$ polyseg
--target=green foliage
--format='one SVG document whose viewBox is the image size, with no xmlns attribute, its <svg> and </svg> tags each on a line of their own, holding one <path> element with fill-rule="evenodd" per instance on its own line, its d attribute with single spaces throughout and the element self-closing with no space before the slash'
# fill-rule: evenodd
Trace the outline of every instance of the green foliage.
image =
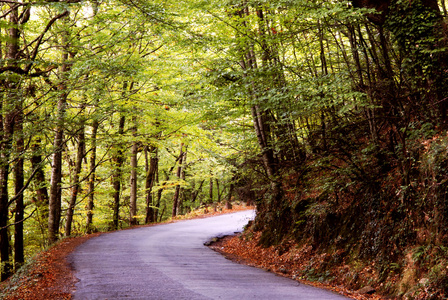
<svg viewBox="0 0 448 300">
<path fill-rule="evenodd" d="M 16 61 L 1 60 L 1 67 L 14 63 L 23 70 L 30 65 L 28 74 L 10 70 L 0 72 L 2 87 L 2 118 L 17 110 L 16 103 L 21 103 L 24 112 L 23 137 L 29 147 L 24 150 L 16 149 L 18 132 L 8 149 L 8 140 L 2 136 L 2 153 L 10 155 L 10 171 L 19 157 L 25 160 L 25 177 L 33 183 L 25 190 L 25 239 L 27 257 L 47 245 L 46 203 L 39 203 L 40 188 L 49 188 L 55 128 L 62 123 L 64 131 L 62 197 L 63 225 L 71 200 L 77 149 L 80 144 L 80 133 L 84 130 L 86 141 L 73 222 L 73 234 L 85 233 L 90 197 L 89 179 L 94 185 L 93 231 L 112 230 L 114 211 L 119 204 L 118 227 L 129 227 L 131 199 L 132 149 L 137 152 L 137 211 L 134 217 L 140 223 L 144 223 L 147 207 L 159 221 L 170 218 L 176 189 L 180 190 L 179 211 L 186 212 L 212 201 L 236 199 L 256 202 L 258 213 L 255 228 L 263 231 L 262 241 L 265 245 L 278 244 L 290 235 L 324 249 L 334 247 L 357 250 L 358 259 L 376 261 L 381 279 L 400 271 L 400 254 L 416 241 L 422 244 L 414 258 L 422 262 L 435 253 L 433 242 L 441 249 L 446 248 L 448 206 L 446 202 L 447 146 L 445 135 L 447 108 L 445 104 L 447 88 L 445 26 L 439 12 L 429 9 L 425 1 L 393 1 L 383 24 L 371 24 L 368 19 L 380 13 L 370 8 L 354 8 L 350 1 L 125 1 L 91 3 L 33 3 L 29 21 L 14 25 L 5 19 L 0 20 L 2 45 L 12 41 L 6 30 L 15 27 L 20 29 L 19 47 L 21 51 Z M 308 278 L 321 281 L 332 279 L 328 271 L 311 269 Z M 31 178 L 36 165 L 30 160 L 39 153 L 43 179 Z M 158 164 L 151 187 L 147 188 L 149 169 L 155 158 Z M 62 120 L 57 105 L 67 95 L 66 110 Z M 444 282 L 446 273 L 436 269 L 433 282 Z M 9 178 L 9 197 L 14 196 L 14 179 Z M 66 10 L 71 12 L 67 17 L 48 22 Z M 180 145 L 187 158 L 180 164 Z M 96 166 L 89 165 L 96 148 Z M 436 268 L 439 261 L 433 260 L 427 268 Z M 64 72 L 58 71 L 65 63 L 70 67 Z M 146 204 L 148 190 L 153 201 Z M 418 237 L 420 232 L 429 232 L 424 238 Z M 119 191 L 119 203 L 113 199 Z M 68 51 L 67 61 L 61 56 Z M 90 178 L 93 166 L 95 178 Z M 93 137 L 95 123 L 98 131 Z"/>
<path fill-rule="evenodd" d="M 205 109 L 212 104 L 206 93 L 201 76 L 205 73 L 197 58 L 207 54 L 209 37 L 197 38 L 204 34 L 209 34 L 210 30 L 188 5 L 177 2 L 125 2 L 33 4 L 31 20 L 20 28 L 23 39 L 19 47 L 32 46 L 25 51 L 33 51 L 38 37 L 42 34 L 43 38 L 30 72 L 42 72 L 43 76 L 23 76 L 18 73 L 2 71 L 0 80 L 15 81 L 23 87 L 9 94 L 23 101 L 25 118 L 23 135 L 29 144 L 39 144 L 39 153 L 29 147 L 23 153 L 13 152 L 11 162 L 22 156 L 25 160 L 26 178 L 33 182 L 25 194 L 25 235 L 25 250 L 27 258 L 47 246 L 47 213 L 37 200 L 39 188 L 49 189 L 51 172 L 49 163 L 53 150 L 53 130 L 59 122 L 57 104 L 61 95 L 67 94 L 67 109 L 63 120 L 65 136 L 63 167 L 62 222 L 63 226 L 73 186 L 74 166 L 81 128 L 85 125 L 86 143 L 80 178 L 80 189 L 75 206 L 72 235 L 83 234 L 86 229 L 85 221 L 89 196 L 88 182 L 92 167 L 89 162 L 95 144 L 96 152 L 93 222 L 89 227 L 95 231 L 110 230 L 113 208 L 113 178 L 116 167 L 115 159 L 120 152 L 124 154 L 121 181 L 119 227 L 128 227 L 129 201 L 130 145 L 138 144 L 137 192 L 138 206 L 137 219 L 140 224 L 144 221 L 146 189 L 143 147 L 152 146 L 158 149 L 158 171 L 152 192 L 153 202 L 149 205 L 159 213 L 158 219 L 169 218 L 175 186 L 184 188 L 183 205 L 186 211 L 199 207 L 209 196 L 205 184 L 199 189 L 198 182 L 211 180 L 220 182 L 213 190 L 213 198 L 225 200 L 238 152 L 250 147 L 248 143 L 240 150 L 231 148 L 235 140 L 245 140 L 252 135 L 245 130 L 234 136 L 226 130 L 233 119 L 230 115 L 222 122 L 218 118 L 206 120 L 212 109 Z M 184 169 L 185 179 L 176 179 L 177 149 L 181 143 L 189 147 Z M 61 64 L 62 33 L 69 35 L 67 46 L 70 67 L 63 79 L 57 71 Z M 41 167 L 45 177 L 42 183 L 31 177 L 36 166 L 28 161 L 35 154 L 41 155 Z M 58 19 L 45 31 L 50 20 L 66 9 L 71 13 L 64 22 Z M 121 117 L 125 118 L 124 132 L 120 134 L 118 125 Z M 96 138 L 92 136 L 92 126 L 96 121 L 99 125 Z M 2 115 L 16 108 L 2 105 Z M 14 195 L 14 182 L 11 178 L 9 187 L 10 195 Z M 132 118 L 137 120 L 137 131 L 133 133 Z M 9 41 L 5 29 L 1 36 L 2 41 Z M 23 69 L 28 62 L 24 59 L 17 62 Z M 4 20 L 3 29 L 11 25 Z M 189 200 L 196 193 L 196 201 Z M 57 89 L 63 82 L 64 90 Z"/>
</svg>

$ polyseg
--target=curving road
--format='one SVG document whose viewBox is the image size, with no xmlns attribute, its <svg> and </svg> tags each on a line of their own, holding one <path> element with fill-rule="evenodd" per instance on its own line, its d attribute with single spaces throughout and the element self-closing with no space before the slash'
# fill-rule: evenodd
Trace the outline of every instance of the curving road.
<svg viewBox="0 0 448 300">
<path fill-rule="evenodd" d="M 105 234 L 89 240 L 78 248 L 69 257 L 79 280 L 74 295 L 74 300 L 101 299 L 224 299 L 286 299 L 327 300 L 348 299 L 340 295 L 324 290 L 301 284 L 296 281 L 278 276 L 262 270 L 231 262 L 202 244 L 216 236 L 241 231 L 243 226 L 254 216 L 254 211 L 243 211 L 209 218 L 191 220 L 149 227 L 144 227 Z"/>
</svg>

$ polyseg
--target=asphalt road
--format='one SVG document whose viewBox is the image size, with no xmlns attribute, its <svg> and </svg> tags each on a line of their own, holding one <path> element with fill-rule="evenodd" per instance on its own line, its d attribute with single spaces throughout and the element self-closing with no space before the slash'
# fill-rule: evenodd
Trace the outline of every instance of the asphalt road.
<svg viewBox="0 0 448 300">
<path fill-rule="evenodd" d="M 226 259 L 202 244 L 214 237 L 241 231 L 243 227 L 254 216 L 254 211 L 244 211 L 208 218 L 183 221 L 150 227 L 144 227 L 105 234 L 89 240 L 74 251 L 69 257 L 79 280 L 74 295 L 74 300 L 103 299 L 177 299 L 286 299 L 327 300 L 348 299 L 340 295 L 302 284 L 296 281 L 278 276 L 260 269 L 238 264 Z"/>
</svg>

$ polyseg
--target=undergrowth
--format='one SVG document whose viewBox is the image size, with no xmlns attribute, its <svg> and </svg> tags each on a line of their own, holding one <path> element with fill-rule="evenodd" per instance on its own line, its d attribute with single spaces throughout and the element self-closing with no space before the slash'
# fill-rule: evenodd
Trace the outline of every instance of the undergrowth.
<svg viewBox="0 0 448 300">
<path fill-rule="evenodd" d="M 387 151 L 387 145 L 373 147 L 361 142 L 349 145 L 335 142 L 332 149 L 308 157 L 300 171 L 283 177 L 283 190 L 287 191 L 283 196 L 281 204 L 276 207 L 269 206 L 269 197 L 260 198 L 257 204 L 258 214 L 253 229 L 261 232 L 260 244 L 266 247 L 274 246 L 281 250 L 285 243 L 293 239 L 297 245 L 308 245 L 313 248 L 314 257 L 320 257 L 319 263 L 314 265 L 311 259 L 309 266 L 302 271 L 302 276 L 311 281 L 332 281 L 341 276 L 344 283 L 356 290 L 367 285 L 374 286 L 381 294 L 404 299 L 447 299 L 448 292 L 448 135 L 440 134 L 429 137 L 415 134 L 407 143 L 406 157 L 398 157 L 397 152 Z M 346 273 L 333 271 L 347 267 Z M 322 254 L 328 255 L 329 259 L 322 259 Z"/>
</svg>

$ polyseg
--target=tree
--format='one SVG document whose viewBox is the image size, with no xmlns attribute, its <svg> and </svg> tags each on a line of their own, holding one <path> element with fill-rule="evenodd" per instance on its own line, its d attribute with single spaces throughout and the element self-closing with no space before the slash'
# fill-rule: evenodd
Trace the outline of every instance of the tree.
<svg viewBox="0 0 448 300">
<path fill-rule="evenodd" d="M 124 161 L 124 157 L 123 152 L 121 148 L 122 144 L 118 144 L 116 151 L 113 158 L 112 158 L 115 165 L 114 169 L 115 169 L 112 179 L 113 181 L 113 187 L 114 191 L 113 196 L 113 222 L 112 229 L 119 229 L 119 219 L 120 197 L 121 192 L 122 170 Z M 120 116 L 119 121 L 118 131 L 118 135 L 121 136 L 124 134 L 125 118 L 124 116 Z"/>
<path fill-rule="evenodd" d="M 146 206 L 146 210 L 145 225 L 157 221 L 156 215 L 154 209 L 158 209 L 154 200 L 152 190 L 155 184 L 156 179 L 157 175 L 156 174 L 158 167 L 158 149 L 154 146 L 145 146 L 144 150 L 145 158 L 145 168 L 146 178 L 145 185 L 146 195 L 145 200 Z"/>
<path fill-rule="evenodd" d="M 24 219 L 24 200 L 23 191 L 25 186 L 24 183 L 24 159 L 22 154 L 25 149 L 23 133 L 23 110 L 21 101 L 19 99 L 16 109 L 17 114 L 15 123 L 16 151 L 19 155 L 14 167 L 14 174 L 16 202 L 14 222 L 15 226 L 14 235 L 14 267 L 16 270 L 25 262 L 24 251 L 23 225 Z"/>
<path fill-rule="evenodd" d="M 130 179 L 130 219 L 129 223 L 131 226 L 138 224 L 137 215 L 137 179 L 138 181 L 137 174 L 138 162 L 137 158 L 138 152 L 138 148 L 139 146 L 137 141 L 134 141 L 132 145 L 131 151 L 131 155 L 130 159 L 131 163 L 130 168 L 131 166 Z M 134 139 L 137 135 L 137 119 L 135 115 L 132 118 L 133 125 L 131 129 Z"/>
<path fill-rule="evenodd" d="M 177 180 L 178 178 L 179 182 L 182 178 L 183 161 L 186 155 L 186 152 L 184 152 L 184 143 L 181 143 L 180 147 L 180 151 L 177 161 L 178 165 L 176 173 Z M 181 185 L 179 184 L 180 183 L 176 184 L 173 200 L 172 217 L 174 217 L 178 214 L 181 189 Z"/>
<path fill-rule="evenodd" d="M 82 162 L 84 158 L 85 154 L 85 126 L 82 122 L 79 129 L 77 151 L 75 161 L 75 167 L 73 171 L 72 177 L 71 188 L 71 195 L 69 204 L 66 215 L 65 236 L 70 236 L 72 227 L 73 216 L 78 194 L 80 189 L 80 175 L 82 167 Z"/>
<path fill-rule="evenodd" d="M 206 100 L 197 101 L 198 106 L 192 105 L 189 97 L 202 97 L 197 91 L 202 67 L 193 54 L 201 48 L 205 40 L 198 39 L 192 48 L 193 52 L 185 51 L 191 44 L 193 36 L 199 35 L 186 24 L 196 15 L 181 3 L 162 2 L 144 3 L 84 3 L 75 1 L 68 3 L 12 3 L 0 18 L 7 24 L 8 30 L 2 29 L 3 63 L 0 67 L 2 89 L 0 147 L 0 236 L 0 245 L 4 279 L 11 273 L 13 264 L 10 253 L 10 227 L 15 226 L 15 243 L 14 264 L 18 267 L 27 257 L 22 257 L 24 253 L 32 254 L 55 242 L 62 235 L 67 236 L 96 230 L 117 229 L 128 224 L 120 223 L 129 207 L 131 225 L 145 209 L 146 222 L 158 221 L 169 217 L 173 213 L 180 214 L 200 206 L 198 199 L 206 199 L 207 193 L 202 187 L 206 179 L 216 182 L 219 173 L 219 188 L 212 190 L 212 199 L 219 199 L 225 188 L 220 185 L 226 181 L 225 158 L 231 151 L 229 147 L 222 148 L 213 136 L 217 128 L 207 128 L 202 109 Z M 145 150 L 145 175 L 138 165 L 138 154 Z M 186 145 L 179 156 L 172 150 L 182 143 L 188 144 L 188 163 L 186 157 Z M 172 13 L 175 9 L 187 14 L 185 20 Z M 145 191 L 145 203 L 138 198 L 138 191 Z M 212 168 L 219 171 L 210 178 L 209 172 Z M 130 192 L 129 206 L 124 195 Z M 201 184 L 192 188 L 194 181 Z M 14 212 L 14 220 L 9 219 Z"/>
<path fill-rule="evenodd" d="M 8 221 L 8 208 L 10 204 L 8 194 L 8 181 L 10 152 L 12 148 L 12 143 L 15 119 L 14 100 L 18 95 L 16 94 L 17 84 L 11 75 L 9 79 L 3 81 L 4 88 L 3 91 L 1 123 L 2 127 L 0 155 L 0 242 L 1 266 L 1 280 L 5 280 L 10 275 L 11 269 L 11 264 L 9 256 L 9 240 L 7 223 Z M 11 13 L 9 19 L 10 28 L 8 34 L 9 40 L 6 44 L 6 51 L 5 56 L 7 63 L 7 67 L 14 68 L 15 62 L 19 48 L 18 42 L 19 36 L 19 32 L 17 28 L 18 20 L 18 10 L 11 5 Z"/>
<path fill-rule="evenodd" d="M 2 280 L 9 276 L 10 266 L 7 250 L 9 242 L 7 226 L 8 218 L 8 207 L 15 202 L 15 259 L 18 266 L 23 262 L 23 231 L 24 213 L 23 194 L 26 186 L 24 182 L 23 169 L 24 135 L 23 128 L 24 117 L 23 112 L 24 108 L 23 104 L 27 93 L 21 92 L 23 87 L 26 91 L 32 91 L 32 84 L 26 85 L 28 79 L 44 76 L 55 67 L 48 67 L 43 71 L 35 61 L 43 42 L 43 38 L 56 21 L 64 16 L 64 13 L 56 16 L 51 19 L 31 43 L 26 43 L 28 36 L 24 29 L 26 23 L 30 20 L 31 8 L 27 4 L 11 4 L 2 18 L 8 18 L 8 29 L 4 55 L 6 64 L 1 67 L 0 71 L 4 76 L 2 80 L 3 87 L 2 114 L 1 119 L 3 134 L 1 138 L 2 158 L 0 179 L 2 188 L 0 210 L 1 235 L 2 263 L 4 267 L 2 271 Z M 10 168 L 9 163 L 11 157 L 12 143 L 15 139 L 17 160 L 14 167 L 15 173 L 16 194 L 10 201 L 8 194 L 8 177 Z"/>
<path fill-rule="evenodd" d="M 61 215 L 62 163 L 62 155 L 65 142 L 64 137 L 65 120 L 68 92 L 67 83 L 68 73 L 70 69 L 69 58 L 69 42 L 70 38 L 67 29 L 62 29 L 62 46 L 61 63 L 58 74 L 59 76 L 58 91 L 59 91 L 57 107 L 56 127 L 53 145 L 54 151 L 52 159 L 51 185 L 50 189 L 49 200 L 48 234 L 49 244 L 55 243 L 58 239 Z M 70 12 L 66 11 L 63 13 L 64 17 L 68 18 Z"/>
<path fill-rule="evenodd" d="M 89 162 L 90 163 L 89 170 L 90 168 L 89 185 L 88 198 L 89 200 L 87 206 L 86 232 L 87 233 L 92 233 L 93 229 L 93 214 L 95 194 L 96 169 L 97 139 L 97 135 L 99 124 L 98 120 L 94 119 L 92 124 L 91 143 L 91 154 Z"/>
</svg>

